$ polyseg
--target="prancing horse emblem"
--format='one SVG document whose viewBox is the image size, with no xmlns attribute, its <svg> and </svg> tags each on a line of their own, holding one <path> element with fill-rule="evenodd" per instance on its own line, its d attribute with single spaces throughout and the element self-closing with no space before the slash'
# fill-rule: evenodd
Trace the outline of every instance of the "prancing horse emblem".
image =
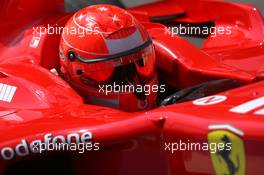
<svg viewBox="0 0 264 175">
<path fill-rule="evenodd" d="M 245 159 L 244 144 L 242 139 L 238 136 L 228 131 L 223 130 L 219 131 L 213 131 L 208 134 L 208 142 L 210 143 L 214 143 L 218 144 L 221 143 L 225 145 L 224 149 L 219 150 L 218 149 L 216 153 L 211 153 L 211 158 L 215 172 L 216 175 L 245 175 Z M 231 145 L 231 149 L 227 149 L 226 145 Z"/>
</svg>

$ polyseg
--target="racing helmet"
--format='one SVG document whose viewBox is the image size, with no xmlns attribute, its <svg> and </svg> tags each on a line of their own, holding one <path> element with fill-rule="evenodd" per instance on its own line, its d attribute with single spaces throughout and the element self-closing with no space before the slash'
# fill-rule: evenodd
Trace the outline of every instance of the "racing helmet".
<svg viewBox="0 0 264 175">
<path fill-rule="evenodd" d="M 155 65 L 156 58 L 151 38 L 145 28 L 127 11 L 115 6 L 103 4 L 97 5 L 89 6 L 77 12 L 69 19 L 64 28 L 61 37 L 59 50 L 60 54 L 61 72 L 66 80 L 84 99 L 88 103 L 116 108 L 127 111 L 138 111 L 152 108 L 155 104 L 157 93 L 152 90 L 153 85 L 157 85 L 157 75 Z"/>
</svg>

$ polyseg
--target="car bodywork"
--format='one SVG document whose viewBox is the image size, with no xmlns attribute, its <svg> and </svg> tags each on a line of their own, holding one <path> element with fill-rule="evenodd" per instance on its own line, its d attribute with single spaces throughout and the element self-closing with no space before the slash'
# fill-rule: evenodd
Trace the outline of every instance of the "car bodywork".
<svg viewBox="0 0 264 175">
<path fill-rule="evenodd" d="M 71 14 L 64 12 L 64 2 L 60 0 L 53 1 L 13 0 L 2 0 L 1 10 L 0 55 L 0 85 L 1 89 L 0 98 L 0 145 L 1 153 L 0 174 L 38 174 L 50 172 L 64 174 L 170 174 L 174 175 L 179 174 L 264 174 L 262 167 L 264 159 L 264 130 L 262 118 L 264 114 L 264 84 L 263 80 L 264 76 L 264 31 L 263 18 L 255 7 L 248 5 L 220 1 L 198 0 L 167 0 L 144 5 L 128 9 L 148 30 L 153 39 L 157 57 L 157 63 L 160 79 L 175 89 L 186 89 L 207 82 L 215 80 L 228 79 L 238 82 L 239 87 L 226 90 L 218 84 L 219 92 L 215 95 L 208 92 L 208 88 L 202 89 L 198 92 L 193 92 L 191 101 L 163 106 L 149 111 L 130 113 L 103 107 L 84 104 L 80 96 L 65 82 L 59 77 L 48 70 L 59 67 L 58 54 L 59 35 L 41 35 L 33 29 L 51 24 L 63 26 Z M 16 150 L 17 146 L 24 141 L 28 144 L 37 140 L 43 140 L 45 135 L 49 133 L 54 137 L 61 135 L 65 137 L 70 134 L 76 133 L 81 134 L 87 131 L 93 132 L 93 142 L 99 142 L 102 146 L 100 151 L 90 152 L 83 154 L 52 152 L 40 154 L 31 152 L 19 155 Z M 209 25 L 231 27 L 232 34 L 206 38 L 201 48 L 197 48 L 192 44 L 179 36 L 172 36 L 168 28 L 180 24 L 195 26 L 205 26 Z M 181 141 L 188 143 L 220 142 L 224 138 L 228 138 L 225 142 L 232 142 L 233 151 L 213 154 L 209 151 L 189 150 L 172 152 L 171 144 Z M 12 154 L 5 155 L 11 159 L 6 161 L 3 156 L 7 149 Z M 196 99 L 202 95 L 210 97 Z"/>
</svg>

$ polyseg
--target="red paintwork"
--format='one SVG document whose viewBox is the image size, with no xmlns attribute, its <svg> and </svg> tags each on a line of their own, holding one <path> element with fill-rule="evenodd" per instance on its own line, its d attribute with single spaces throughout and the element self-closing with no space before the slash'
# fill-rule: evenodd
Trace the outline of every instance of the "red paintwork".
<svg viewBox="0 0 264 175">
<path fill-rule="evenodd" d="M 30 48 L 29 44 L 32 39 L 33 26 L 42 26 L 46 24 L 57 24 L 62 27 L 71 15 L 63 13 L 62 6 L 62 1 L 35 1 L 31 0 L 19 1 L 13 1 L 3 0 L 1 5 L 0 58 L 1 83 L 16 86 L 17 91 L 11 103 L 0 101 L 0 148 L 8 146 L 13 147 L 25 137 L 28 142 L 41 138 L 48 133 L 65 135 L 75 132 L 81 133 L 84 128 L 93 132 L 95 140 L 107 145 L 103 153 L 94 153 L 75 156 L 73 163 L 75 174 L 87 174 L 87 169 L 94 174 L 188 174 L 214 174 L 209 152 L 178 152 L 172 155 L 164 151 L 163 142 L 182 140 L 201 141 L 207 142 L 208 126 L 212 124 L 229 124 L 244 132 L 243 139 L 246 151 L 246 174 L 264 174 L 262 167 L 264 159 L 264 153 L 263 149 L 264 137 L 263 116 L 249 112 L 245 114 L 238 114 L 228 111 L 233 107 L 257 98 L 264 96 L 263 66 L 264 52 L 264 30 L 263 19 L 258 11 L 251 6 L 219 1 L 189 0 L 187 4 L 185 0 L 169 0 L 161 3 L 169 10 L 164 11 L 156 9 L 157 4 L 141 7 L 131 10 L 136 17 L 141 20 L 152 36 L 154 41 L 159 69 L 161 78 L 176 88 L 184 88 L 214 79 L 223 78 L 230 78 L 245 83 L 244 87 L 221 93 L 227 97 L 226 101 L 210 106 L 197 106 L 190 102 L 163 107 L 148 111 L 136 113 L 127 113 L 112 109 L 84 104 L 81 98 L 59 77 L 49 72 L 50 68 L 59 68 L 58 51 L 59 35 L 42 36 L 38 48 Z M 202 49 L 199 49 L 180 37 L 171 37 L 165 34 L 164 25 L 151 23 L 147 20 L 149 16 L 163 15 L 168 16 L 169 12 L 174 13 L 175 9 L 177 13 L 184 11 L 188 16 L 176 20 L 191 23 L 201 23 L 215 20 L 217 26 L 232 26 L 234 33 L 230 36 L 219 36 L 206 39 Z M 10 161 L 0 160 L 0 174 L 4 174 L 5 168 L 19 160 L 26 160 L 36 156 L 31 153 L 29 157 L 18 157 Z"/>
</svg>

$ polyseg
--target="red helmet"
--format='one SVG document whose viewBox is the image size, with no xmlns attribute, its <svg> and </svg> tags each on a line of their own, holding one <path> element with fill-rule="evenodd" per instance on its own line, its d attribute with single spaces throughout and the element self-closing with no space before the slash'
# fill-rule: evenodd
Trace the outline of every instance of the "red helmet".
<svg viewBox="0 0 264 175">
<path fill-rule="evenodd" d="M 156 92 L 151 90 L 153 85 L 157 85 L 157 77 L 155 65 L 155 55 L 152 41 L 149 35 L 142 25 L 129 13 L 125 10 L 115 6 L 109 5 L 95 5 L 84 8 L 73 15 L 64 28 L 60 43 L 60 54 L 61 70 L 65 78 L 76 91 L 89 103 L 117 108 L 122 110 L 133 111 L 148 109 L 154 106 L 156 98 Z M 146 94 L 146 89 L 149 91 Z"/>
</svg>

